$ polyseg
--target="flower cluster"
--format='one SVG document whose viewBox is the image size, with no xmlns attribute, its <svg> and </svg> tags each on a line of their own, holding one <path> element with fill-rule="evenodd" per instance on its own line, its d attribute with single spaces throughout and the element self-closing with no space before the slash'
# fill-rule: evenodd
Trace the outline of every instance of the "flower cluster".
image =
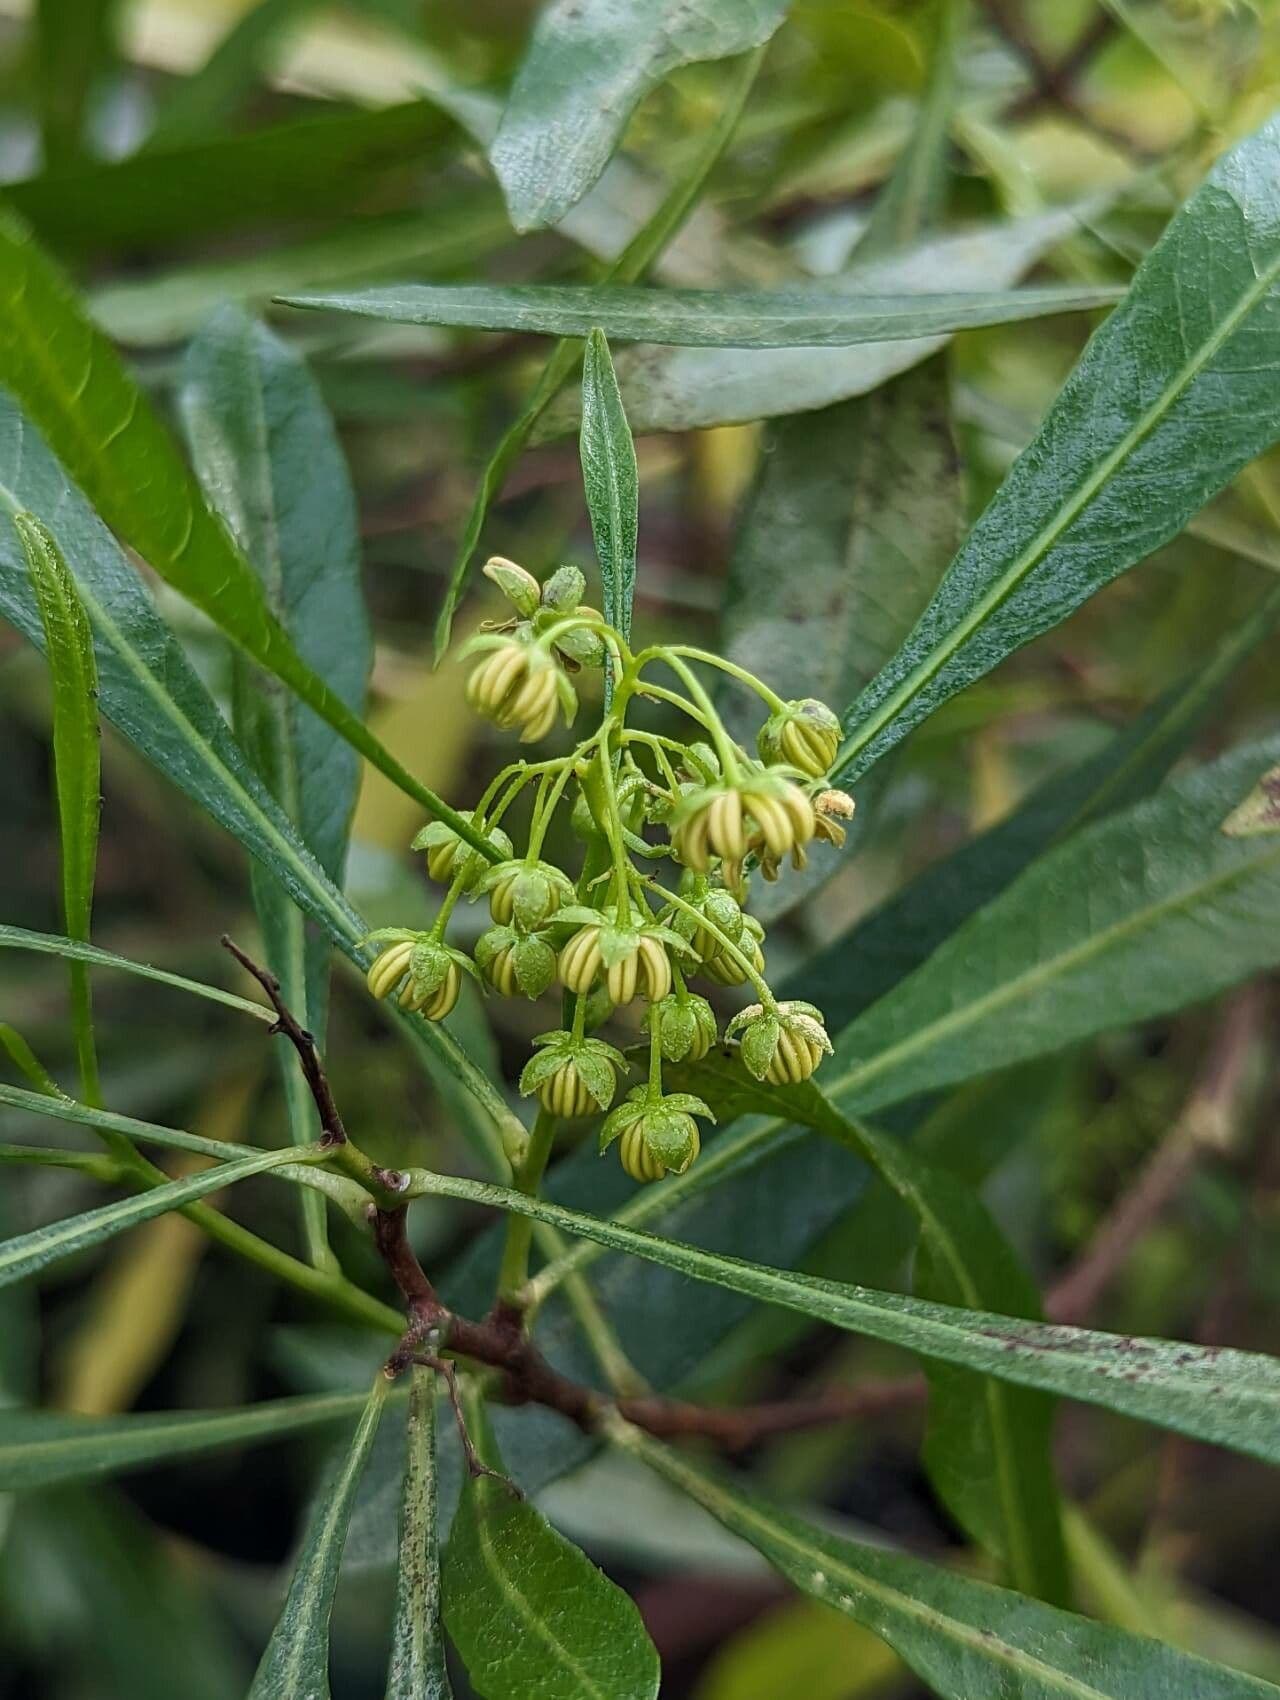
<svg viewBox="0 0 1280 1700">
<path fill-rule="evenodd" d="M 474 710 L 529 744 L 547 737 L 560 717 L 571 725 L 579 708 L 574 678 L 585 668 L 609 669 L 612 695 L 600 726 L 566 755 L 504 766 L 473 809 L 430 824 L 412 841 L 446 895 L 430 930 L 388 929 L 370 936 L 381 947 L 368 971 L 369 991 L 439 1021 L 453 1009 L 466 971 L 499 996 L 537 999 L 557 983 L 564 993 L 567 1025 L 537 1038 L 519 1085 L 553 1117 L 574 1118 L 604 1113 L 600 1149 L 617 1144 L 625 1171 L 639 1182 L 683 1172 L 699 1153 L 698 1118 L 711 1118 L 701 1098 L 663 1090 L 662 1066 L 698 1063 L 721 1037 L 713 1006 L 689 983 L 751 987 L 758 1000 L 731 1019 L 723 1034 L 755 1078 L 781 1085 L 807 1080 L 831 1048 L 819 1010 L 808 1004 L 777 1001 L 765 980 L 764 928 L 745 908 L 753 873 L 776 880 L 786 862 L 801 870 L 816 838 L 839 847 L 854 800 L 826 783 L 841 742 L 838 718 L 816 699 L 784 702 L 744 668 L 684 645 L 658 645 L 637 652 L 582 599 L 586 586 L 579 570 L 563 566 L 543 584 L 514 562 L 495 558 L 484 569 L 512 605 L 514 617 L 483 629 L 467 647 L 476 657 L 466 696 Z M 752 755 L 730 737 L 697 671 L 708 666 L 731 675 L 763 699 L 769 709 Z M 614 1011 L 640 1001 L 649 1041 L 648 1081 L 613 1106 L 626 1057 L 593 1034 Z M 450 916 L 462 897 L 487 903 L 491 922 L 469 956 L 445 942 Z M 580 866 L 571 873 L 543 856 L 549 827 L 562 808 L 584 847 Z M 654 700 L 680 710 L 697 729 L 689 742 L 635 724 L 635 710 Z M 516 799 L 532 790 L 531 818 L 522 853 L 502 825 Z M 675 675 L 679 690 L 651 679 L 659 665 Z M 645 862 L 670 866 L 670 879 L 642 869 Z"/>
</svg>

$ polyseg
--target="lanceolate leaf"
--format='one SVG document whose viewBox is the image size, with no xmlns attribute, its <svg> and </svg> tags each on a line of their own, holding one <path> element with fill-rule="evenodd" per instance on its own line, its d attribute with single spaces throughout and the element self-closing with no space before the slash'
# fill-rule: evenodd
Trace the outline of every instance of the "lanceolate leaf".
<svg viewBox="0 0 1280 1700">
<path fill-rule="evenodd" d="M 518 231 L 558 222 L 591 187 L 608 162 L 638 101 L 679 65 L 740 54 L 767 41 L 784 18 L 788 0 L 586 0 L 551 0 L 540 15 L 489 154 L 506 196 L 512 220 Z"/>
<path fill-rule="evenodd" d="M 952 566 L 910 639 L 849 710 L 839 773 L 854 780 L 935 708 L 1173 536 L 1240 468 L 1280 436 L 1280 388 L 1275 381 L 1280 333 L 1280 119 L 1274 119 L 1227 155 L 1177 216 L 1138 272 L 1124 302 L 1092 340 L 1031 445 L 1018 460 Z"/>
<path fill-rule="evenodd" d="M 899 1554 L 820 1531 L 633 1430 L 623 1430 L 615 1439 L 759 1550 L 796 1587 L 862 1623 L 889 1643 L 935 1694 L 951 1700 L 1000 1695 L 1003 1700 L 1167 1700 L 1274 1700 L 1279 1691 L 1270 1683 L 1210 1663 L 1156 1641 L 1089 1620 Z"/>
<path fill-rule="evenodd" d="M 344 1544 L 356 1491 L 379 1425 L 387 1388 L 386 1379 L 379 1372 L 350 1445 L 319 1492 L 313 1506 L 285 1604 L 251 1685 L 248 1700 L 328 1700 L 329 1623 Z"/>
<path fill-rule="evenodd" d="M 465 1199 L 526 1215 L 595 1242 L 836 1326 L 1017 1384 L 1088 1402 L 1273 1462 L 1280 1462 L 1280 1361 L 1260 1354 L 1049 1325 L 954 1307 L 750 1263 L 577 1212 L 503 1188 L 413 1169 L 407 1192 Z"/>
<path fill-rule="evenodd" d="M 605 337 L 594 330 L 586 343 L 583 372 L 583 411 L 580 446 L 584 488 L 604 589 L 605 619 L 629 639 L 635 583 L 638 528 L 638 471 L 634 450 Z M 606 707 L 612 695 L 612 665 L 606 675 Z"/>
<path fill-rule="evenodd" d="M 1054 848 L 943 943 L 923 964 L 838 1036 L 836 1064 L 823 1081 L 826 1094 L 862 1112 L 1067 1045 L 1094 1033 L 1155 1016 L 1213 995 L 1280 960 L 1280 841 L 1273 837 L 1231 839 L 1218 828 L 1280 752 L 1280 739 L 1236 750 L 1170 783 L 1137 807 L 1109 817 Z"/>
<path fill-rule="evenodd" d="M 447 1673 L 440 1615 L 440 1564 L 437 1540 L 437 1489 L 435 1419 L 436 1376 L 432 1370 L 417 1365 L 412 1369 L 408 1414 L 408 1449 L 402 1500 L 394 1619 L 385 1700 L 451 1700 L 452 1692 Z"/>
<path fill-rule="evenodd" d="M 25 1279 L 50 1265 L 95 1246 L 143 1222 L 190 1203 L 246 1177 L 324 1155 L 320 1149 L 290 1150 L 260 1151 L 77 1216 L 32 1231 L 0 1243 L 0 1287 Z"/>
<path fill-rule="evenodd" d="M 77 940 L 32 932 L 0 923 L 0 948 L 22 949 L 122 971 L 155 981 L 225 1005 L 268 1022 L 275 1018 L 268 1007 L 219 988 L 128 959 Z"/>
<path fill-rule="evenodd" d="M 0 1411 L 0 1491 L 22 1492 L 106 1477 L 177 1458 L 272 1441 L 322 1426 L 353 1422 L 366 1405 L 366 1394 L 339 1393 L 281 1399 L 224 1411 L 193 1411 L 170 1414 L 145 1413 L 89 1418 L 62 1412 L 20 1409 Z"/>
<path fill-rule="evenodd" d="M 368 928 L 310 854 L 246 760 L 209 695 L 155 610 L 141 580 L 40 440 L 13 407 L 0 396 L 0 489 L 9 491 L 9 507 L 26 506 L 46 519 L 72 569 L 95 635 L 101 710 L 145 755 L 271 871 L 293 898 L 353 961 L 367 966 L 368 952 L 360 947 Z M 396 1009 L 393 1016 L 441 1079 L 457 1079 L 483 1110 L 476 1132 L 492 1147 L 498 1127 L 515 1132 L 516 1120 L 498 1093 L 446 1030 Z M 39 645 L 44 636 L 25 568 L 14 540 L 0 528 L 0 613 Z M 0 945 L 10 942 L 14 929 L 2 929 Z"/>
<path fill-rule="evenodd" d="M 66 280 L 11 212 L 0 215 L 0 300 L 7 309 L 0 323 L 0 377 L 108 523 L 167 581 L 196 604 L 251 657 L 290 688 L 399 787 L 493 860 L 497 856 L 457 813 L 405 771 L 331 687 L 301 657 L 269 604 L 263 586 L 205 500 L 154 411 L 110 344 L 90 322 Z"/>
<path fill-rule="evenodd" d="M 633 432 L 683 430 L 812 411 L 869 391 L 936 352 L 948 338 L 944 335 L 860 344 L 841 349 L 788 348 L 751 350 L 652 346 L 621 350 L 616 361 L 622 396 Z M 932 294 L 943 278 L 951 291 L 1004 291 L 1042 255 L 1079 228 L 1079 214 L 1068 209 L 930 239 L 902 252 L 854 266 L 836 278 L 822 280 L 822 293 L 906 296 Z M 566 395 L 547 412 L 534 440 L 576 428 L 576 398 Z"/>
<path fill-rule="evenodd" d="M 652 1700 L 658 1693 L 660 1662 L 633 1602 L 506 1481 L 483 1475 L 465 1479 L 443 1564 L 443 1608 L 448 1631 L 465 1664 L 471 1684 L 484 1700 L 567 1700 Z M 484 1458 L 493 1468 L 500 1465 L 479 1398 L 467 1400 L 469 1428 Z"/>
<path fill-rule="evenodd" d="M 359 545 L 354 496 L 329 414 L 302 360 L 268 331 L 233 308 L 225 308 L 193 340 L 184 363 L 179 402 L 196 470 L 207 496 L 264 584 L 269 605 L 301 656 L 356 716 L 363 716 L 371 643 L 360 583 Z M 340 888 L 359 776 L 356 752 L 276 680 L 237 656 L 233 721 L 238 740 L 325 873 Z M 266 867 L 255 863 L 252 888 L 269 960 L 291 1009 L 324 1046 L 331 940 L 312 928 Z M 292 1139 L 300 1145 L 315 1137 L 315 1112 L 295 1057 L 281 1052 Z M 319 1263 L 327 1259 L 323 1204 L 315 1194 L 301 1193 L 309 1255 Z"/>
<path fill-rule="evenodd" d="M 100 756 L 97 711 L 97 676 L 91 631 L 72 578 L 49 531 L 36 516 L 19 511 L 13 522 L 23 549 L 42 620 L 53 695 L 53 754 L 60 833 L 61 875 L 64 920 L 69 936 L 83 944 L 89 941 L 97 856 L 100 803 Z M 73 1024 L 83 1097 L 96 1102 L 100 1090 L 88 969 L 82 961 L 69 959 Z"/>
<path fill-rule="evenodd" d="M 846 347 L 857 344 L 943 336 L 960 330 L 1101 307 L 1118 299 L 1115 289 L 1043 286 L 985 292 L 905 295 L 817 291 L 730 292 L 577 286 L 404 285 L 379 287 L 351 294 L 319 294 L 288 298 L 292 306 L 351 312 L 396 323 L 435 324 L 585 337 L 594 327 L 615 340 L 711 348 L 768 349 L 803 347 Z"/>
</svg>

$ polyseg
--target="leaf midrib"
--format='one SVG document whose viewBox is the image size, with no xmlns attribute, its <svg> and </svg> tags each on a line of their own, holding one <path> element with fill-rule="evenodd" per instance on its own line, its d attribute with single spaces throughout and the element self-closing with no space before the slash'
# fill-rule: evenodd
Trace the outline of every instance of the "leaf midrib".
<svg viewBox="0 0 1280 1700">
<path fill-rule="evenodd" d="M 1280 255 L 1256 277 L 1254 282 L 1192 358 L 1184 363 L 1155 401 L 1093 469 L 1070 498 L 991 587 L 842 746 L 832 769 L 837 778 L 913 698 L 936 676 L 982 624 L 1012 596 L 1029 572 L 1042 560 L 1116 470 L 1143 441 L 1226 342 L 1280 275 Z"/>
</svg>

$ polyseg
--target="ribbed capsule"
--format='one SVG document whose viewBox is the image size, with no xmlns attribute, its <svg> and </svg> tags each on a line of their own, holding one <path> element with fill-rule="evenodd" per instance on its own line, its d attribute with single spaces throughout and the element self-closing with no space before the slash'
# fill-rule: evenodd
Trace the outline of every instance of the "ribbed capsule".
<svg viewBox="0 0 1280 1700">
<path fill-rule="evenodd" d="M 766 966 L 761 942 L 765 931 L 756 917 L 748 915 L 743 917 L 743 930 L 733 951 L 726 949 L 703 963 L 699 972 L 705 977 L 718 984 L 729 987 L 746 984 L 750 976 L 741 959 L 745 957 L 757 974 L 762 974 Z"/>
<path fill-rule="evenodd" d="M 540 1102 L 551 1114 L 565 1118 L 580 1117 L 590 1113 L 596 1106 L 595 1100 L 582 1078 L 574 1061 L 567 1058 L 552 1075 L 542 1083 L 537 1092 Z"/>
<path fill-rule="evenodd" d="M 643 1121 L 636 1121 L 624 1131 L 619 1140 L 619 1154 L 623 1169 L 631 1178 L 641 1183 L 649 1183 L 663 1178 L 667 1172 L 665 1165 L 659 1160 L 646 1143 Z"/>
<path fill-rule="evenodd" d="M 392 943 L 375 958 L 367 973 L 367 987 L 375 999 L 381 999 L 389 993 L 408 970 L 415 945 L 413 939 Z"/>
<path fill-rule="evenodd" d="M 456 962 L 451 962 L 445 972 L 443 980 L 434 991 L 424 994 L 416 990 L 412 980 L 405 985 L 398 1000 L 402 1008 L 420 1013 L 430 1021 L 441 1021 L 452 1011 L 458 1000 L 461 984 L 461 972 Z"/>
<path fill-rule="evenodd" d="M 766 1079 L 773 1084 L 797 1084 L 811 1077 L 821 1062 L 824 1054 L 823 1048 L 812 1038 L 784 1028 L 779 1034 L 777 1046 L 767 1070 Z"/>
<path fill-rule="evenodd" d="M 839 719 L 826 705 L 815 699 L 804 699 L 786 704 L 767 721 L 759 733 L 757 746 L 762 759 L 768 763 L 780 763 L 795 768 L 810 778 L 821 778 L 828 772 L 839 751 L 841 732 Z"/>
</svg>

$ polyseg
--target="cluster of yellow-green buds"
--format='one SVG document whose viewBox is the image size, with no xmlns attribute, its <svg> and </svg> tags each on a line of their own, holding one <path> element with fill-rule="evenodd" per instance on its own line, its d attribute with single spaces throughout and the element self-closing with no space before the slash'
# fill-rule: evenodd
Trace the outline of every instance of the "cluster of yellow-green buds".
<svg viewBox="0 0 1280 1700">
<path fill-rule="evenodd" d="M 626 1172 L 641 1182 L 684 1171 L 699 1153 L 698 1117 L 711 1118 L 700 1098 L 663 1091 L 663 1066 L 697 1065 L 720 1037 L 713 1005 L 688 985 L 698 977 L 721 987 L 751 986 L 759 1000 L 730 1020 L 724 1034 L 755 1078 L 781 1084 L 807 1080 L 831 1048 L 820 1013 L 810 1004 L 776 1001 L 765 980 L 764 927 L 743 909 L 753 871 L 775 880 L 787 860 L 802 869 L 814 838 L 841 845 L 854 800 L 823 783 L 839 751 L 837 716 L 814 698 L 785 702 L 738 665 L 685 645 L 655 645 L 638 653 L 584 601 L 585 582 L 577 568 L 563 566 L 543 584 L 514 562 L 494 557 L 484 570 L 512 604 L 513 618 L 486 627 L 466 648 L 477 657 L 466 686 L 467 700 L 486 718 L 530 743 L 548 736 L 560 715 L 571 725 L 579 707 L 573 678 L 585 668 L 609 668 L 613 698 L 598 728 L 563 757 L 514 763 L 500 771 L 474 810 L 426 826 L 413 841 L 447 894 L 430 931 L 386 930 L 371 937 L 383 947 L 369 970 L 369 990 L 439 1020 L 456 1004 L 464 971 L 501 996 L 537 999 L 558 982 L 565 996 L 566 1025 L 537 1039 L 519 1085 L 553 1116 L 569 1119 L 605 1113 L 600 1149 L 617 1143 Z M 717 667 L 763 697 L 769 710 L 751 756 L 729 736 L 694 666 Z M 626 1057 L 593 1033 L 612 1013 L 640 999 L 648 1005 L 649 1079 L 611 1110 Z M 492 923 L 476 941 L 473 961 L 444 941 L 449 916 L 460 897 L 487 899 Z M 586 847 L 582 867 L 573 875 L 542 854 L 548 827 L 562 805 Z M 633 724 L 634 708 L 653 701 L 681 709 L 697 729 L 687 742 Z M 537 787 L 523 855 L 499 821 L 528 784 Z M 639 864 L 667 860 L 681 871 L 665 882 Z M 657 664 L 673 672 L 683 692 L 650 680 Z"/>
</svg>

